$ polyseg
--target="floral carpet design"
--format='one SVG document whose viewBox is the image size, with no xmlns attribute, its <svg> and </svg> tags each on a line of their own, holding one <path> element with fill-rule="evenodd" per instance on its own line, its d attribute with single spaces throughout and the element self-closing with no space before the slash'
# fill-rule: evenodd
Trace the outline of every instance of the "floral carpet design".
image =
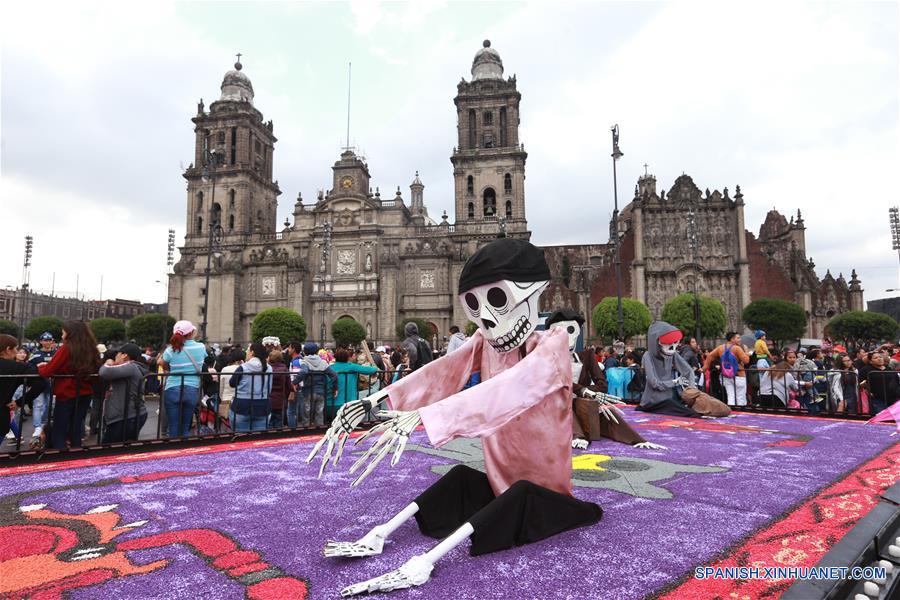
<svg viewBox="0 0 900 600">
<path fill-rule="evenodd" d="M 314 438 L 266 440 L 0 469 L 0 598 L 250 598 L 338 598 L 342 587 L 387 572 L 436 543 L 420 534 L 412 520 L 397 529 L 382 555 L 362 560 L 325 559 L 320 552 L 326 539 L 354 540 L 398 511 L 455 463 L 478 463 L 477 447 L 464 439 L 440 449 L 431 448 L 423 433 L 417 431 L 401 461 L 393 469 L 384 463 L 358 488 L 350 490 L 349 457 L 317 481 L 318 466 L 304 464 Z M 668 450 L 642 450 L 606 441 L 574 453 L 575 496 L 601 504 L 605 514 L 597 525 L 571 531 L 535 544 L 472 559 L 465 543 L 439 561 L 428 584 L 378 598 L 672 598 L 777 596 L 790 582 L 699 582 L 691 577 L 696 565 L 812 566 L 873 506 L 880 491 L 900 479 L 900 450 L 888 427 L 822 419 L 739 414 L 721 421 L 697 421 L 625 411 L 630 421 L 649 440 L 668 446 Z"/>
</svg>

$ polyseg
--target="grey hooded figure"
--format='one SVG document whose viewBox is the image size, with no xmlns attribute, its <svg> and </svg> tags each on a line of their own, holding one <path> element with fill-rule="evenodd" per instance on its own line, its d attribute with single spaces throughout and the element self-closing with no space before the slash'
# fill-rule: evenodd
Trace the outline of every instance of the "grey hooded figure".
<svg viewBox="0 0 900 600">
<path fill-rule="evenodd" d="M 648 348 L 642 359 L 642 366 L 646 379 L 646 383 L 638 410 L 678 416 L 697 417 L 701 416 L 682 401 L 680 395 L 684 388 L 695 387 L 691 366 L 675 350 L 676 342 L 681 339 L 681 332 L 669 323 L 658 321 L 649 326 L 647 338 Z M 659 338 L 668 338 L 662 343 Z"/>
</svg>

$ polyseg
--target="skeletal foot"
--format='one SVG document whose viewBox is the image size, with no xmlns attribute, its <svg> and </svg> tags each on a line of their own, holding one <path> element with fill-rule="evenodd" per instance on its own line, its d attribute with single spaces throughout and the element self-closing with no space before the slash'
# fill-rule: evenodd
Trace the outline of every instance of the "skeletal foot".
<svg viewBox="0 0 900 600">
<path fill-rule="evenodd" d="M 421 585 L 429 580 L 433 565 L 422 556 L 415 556 L 395 570 L 378 577 L 346 587 L 340 592 L 343 597 L 351 596 L 363 593 L 384 592 Z"/>
<path fill-rule="evenodd" d="M 377 555 L 382 553 L 383 548 L 386 536 L 380 526 L 373 529 L 364 536 L 355 542 L 342 542 L 330 540 L 326 542 L 323 552 L 324 557 L 363 557 Z"/>
</svg>

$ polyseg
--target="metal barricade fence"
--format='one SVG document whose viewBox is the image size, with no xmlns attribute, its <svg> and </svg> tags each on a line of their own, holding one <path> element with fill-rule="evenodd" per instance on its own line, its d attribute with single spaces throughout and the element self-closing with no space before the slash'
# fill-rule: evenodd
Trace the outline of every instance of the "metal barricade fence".
<svg viewBox="0 0 900 600">
<path fill-rule="evenodd" d="M 810 370 L 806 369 L 744 368 L 744 374 L 733 377 L 724 377 L 717 371 L 704 373 L 703 387 L 706 392 L 734 408 L 747 411 L 804 414 L 851 418 L 867 418 L 875 415 L 874 404 L 868 401 L 868 391 L 860 383 L 856 372 L 824 369 Z"/>
<path fill-rule="evenodd" d="M 210 438 L 236 438 L 256 432 L 311 433 L 329 426 L 339 407 L 347 401 L 365 398 L 391 382 L 398 375 L 390 371 L 376 371 L 371 373 L 311 371 L 300 373 L 294 371 L 243 373 L 205 371 L 201 373 L 146 373 L 138 379 L 91 376 L 60 375 L 44 378 L 39 375 L 0 375 L 2 379 L 17 379 L 22 385 L 23 397 L 34 381 L 46 382 L 44 390 L 31 402 L 31 425 L 27 427 L 24 406 L 0 409 L 8 412 L 15 434 L 12 440 L 3 438 L 7 431 L 0 432 L 0 457 L 31 451 L 39 453 L 77 448 L 91 449 Z M 387 406 L 383 404 L 367 415 L 366 421 L 374 420 L 376 411 Z M 60 397 L 57 392 L 66 387 L 67 398 Z M 43 431 L 42 439 L 30 435 Z M 31 439 L 43 440 L 35 444 L 30 444 Z"/>
</svg>

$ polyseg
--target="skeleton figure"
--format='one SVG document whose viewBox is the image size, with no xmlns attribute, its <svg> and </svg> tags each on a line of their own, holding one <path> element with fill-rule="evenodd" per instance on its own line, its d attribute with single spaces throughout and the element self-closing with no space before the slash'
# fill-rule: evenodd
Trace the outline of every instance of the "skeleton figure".
<svg viewBox="0 0 900 600">
<path fill-rule="evenodd" d="M 605 438 L 643 448 L 656 449 L 665 449 L 665 447 L 648 442 L 625 421 L 624 416 L 614 405 L 623 403 L 620 398 L 607 394 L 607 381 L 590 349 L 579 352 L 574 351 L 585 319 L 574 310 L 565 308 L 554 311 L 546 320 L 547 329 L 558 328 L 565 330 L 569 339 L 569 349 L 573 379 L 573 431 L 572 447 L 576 449 L 586 449 L 592 441 Z"/>
<path fill-rule="evenodd" d="M 690 388 L 696 388 L 690 366 L 677 352 L 677 346 L 683 335 L 677 328 L 665 322 L 658 321 L 651 324 L 648 330 L 648 349 L 643 356 L 642 365 L 646 378 L 646 384 L 638 410 L 687 417 L 700 417 L 701 415 L 686 404 L 681 398 L 683 391 Z"/>
<path fill-rule="evenodd" d="M 394 517 L 354 542 L 327 542 L 324 556 L 367 556 L 381 553 L 386 538 L 402 523 L 414 515 L 423 534 L 443 540 L 426 554 L 411 558 L 397 570 L 343 589 L 343 595 L 399 589 L 422 584 L 429 579 L 435 562 L 469 536 L 472 556 L 541 540 L 562 531 L 595 523 L 603 516 L 599 506 L 572 497 L 571 411 L 572 383 L 567 334 L 558 328 L 536 333 L 539 297 L 551 277 L 542 251 L 527 242 L 503 237 L 481 248 L 467 262 L 460 276 L 459 297 L 466 314 L 480 328 L 459 349 L 425 366 L 365 400 L 347 403 L 340 409 L 331 428 L 309 455 L 308 463 L 325 447 L 320 475 L 334 452 L 336 465 L 350 433 L 374 404 L 387 400 L 392 410 L 380 414 L 393 417 L 362 436 L 358 442 L 380 431 L 381 437 L 351 468 L 351 473 L 370 462 L 352 485 L 357 485 L 393 450 L 392 465 L 399 460 L 412 430 L 421 422 L 433 446 L 439 447 L 457 438 L 481 438 L 486 473 L 458 464 Z M 481 372 L 482 384 L 462 390 L 473 371 Z M 541 449 L 535 452 L 522 452 L 523 448 Z"/>
</svg>

